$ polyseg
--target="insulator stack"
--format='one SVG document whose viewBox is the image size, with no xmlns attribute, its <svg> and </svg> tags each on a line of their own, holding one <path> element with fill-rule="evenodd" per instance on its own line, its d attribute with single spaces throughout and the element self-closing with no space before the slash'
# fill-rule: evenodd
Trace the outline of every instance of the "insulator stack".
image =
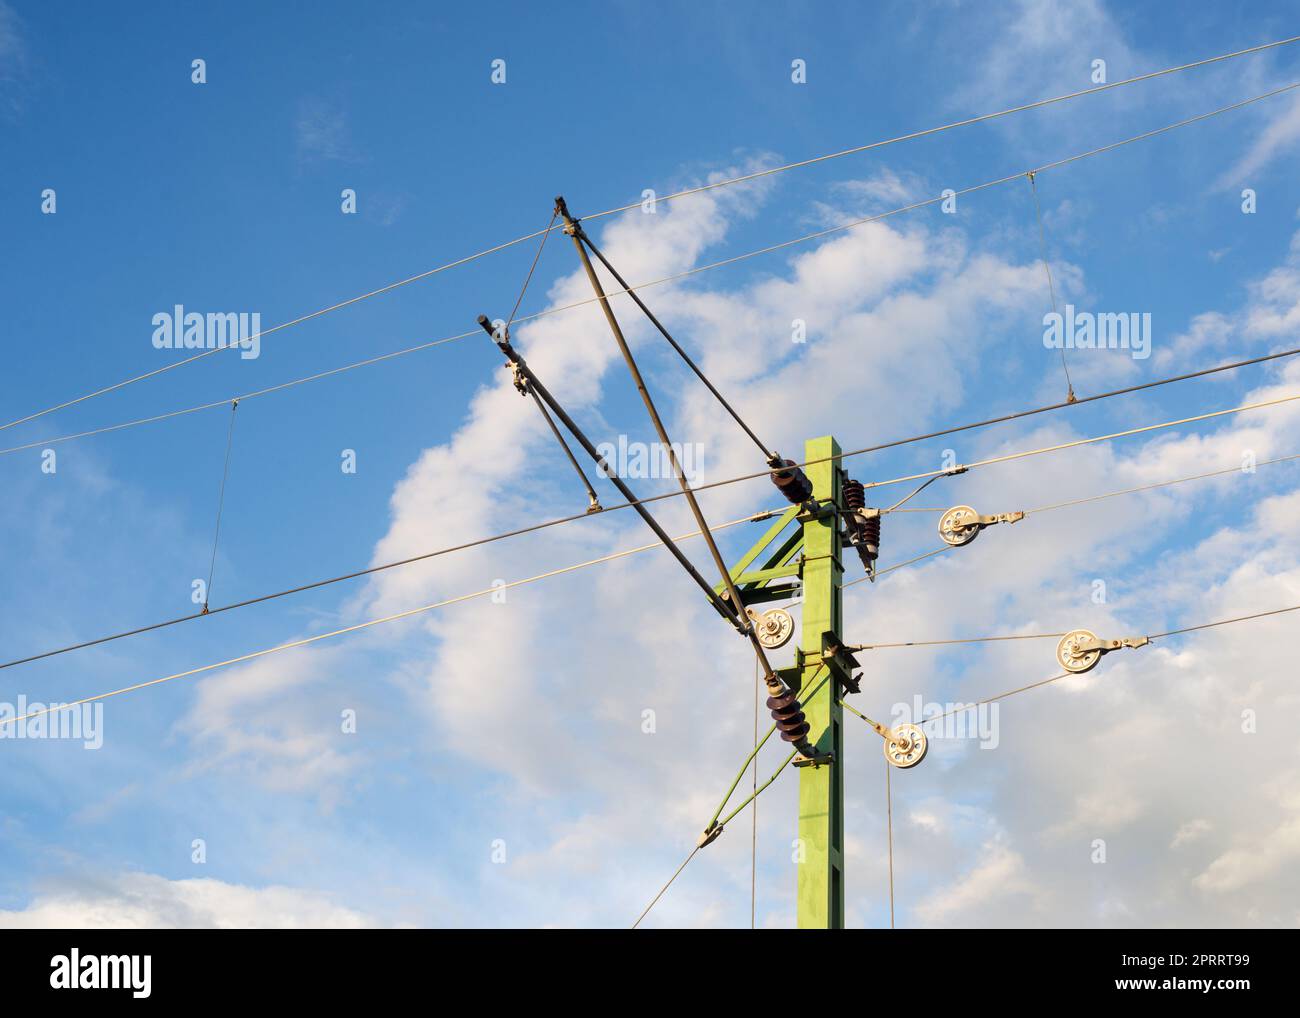
<svg viewBox="0 0 1300 1018">
<path fill-rule="evenodd" d="M 863 518 L 857 514 L 866 508 L 864 486 L 861 481 L 849 480 L 844 483 L 843 492 L 846 507 L 849 511 L 848 526 L 850 542 L 855 548 L 865 568 L 870 572 L 878 557 L 881 532 L 881 519 L 879 515 Z"/>
<path fill-rule="evenodd" d="M 788 501 L 799 506 L 813 497 L 813 485 L 802 469 L 792 460 L 777 458 L 768 462 L 774 468 L 771 475 L 773 482 Z"/>
<path fill-rule="evenodd" d="M 795 692 L 790 691 L 777 696 L 771 696 L 766 700 L 766 704 L 774 720 L 781 739 L 789 743 L 797 744 L 806 741 L 810 728 Z"/>
<path fill-rule="evenodd" d="M 878 558 L 881 532 L 881 519 L 878 515 L 863 521 L 860 532 L 860 541 L 857 545 L 858 553 L 865 567 Z"/>
</svg>

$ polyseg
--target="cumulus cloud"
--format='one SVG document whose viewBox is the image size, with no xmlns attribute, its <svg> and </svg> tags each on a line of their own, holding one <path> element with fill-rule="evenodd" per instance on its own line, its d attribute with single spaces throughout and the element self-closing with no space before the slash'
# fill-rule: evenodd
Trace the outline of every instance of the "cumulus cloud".
<svg viewBox="0 0 1300 1018">
<path fill-rule="evenodd" d="M 1246 152 L 1220 178 L 1216 186 L 1221 188 L 1250 187 L 1266 167 L 1294 150 L 1300 139 L 1300 96 L 1294 96 L 1281 100 L 1281 106 L 1271 111 L 1271 116 L 1263 123 L 1257 136 Z"/>
<path fill-rule="evenodd" d="M 998 749 L 937 743 L 931 762 L 897 783 L 898 851 L 904 922 L 944 925 L 1224 923 L 1283 916 L 1256 871 L 1292 880 L 1291 827 L 1261 806 L 1267 776 L 1286 759 L 1285 626 L 1261 621 L 1108 656 L 1097 671 L 1003 703 Z M 528 811 L 526 827 L 502 821 L 514 861 L 493 876 L 525 921 L 604 925 L 632 919 L 690 846 L 749 741 L 754 665 L 664 553 L 652 552 L 447 610 L 384 639 L 403 663 L 381 681 L 408 701 L 430 740 L 506 782 L 490 801 Z M 1018 324 L 1042 307 L 1041 265 L 974 251 L 959 229 L 876 223 L 837 236 L 731 286 L 670 285 L 644 294 L 749 420 L 765 423 L 765 440 L 796 456 L 803 436 L 834 428 L 854 437 L 921 430 L 973 397 L 968 382 L 991 348 L 1022 372 L 1053 371 L 1034 335 L 1022 340 Z M 941 638 L 1006 629 L 1047 632 L 1079 626 L 1127 636 L 1300 601 L 1300 570 L 1289 476 L 1272 467 L 1042 515 L 846 595 L 849 637 Z M 503 377 L 475 394 L 459 432 L 421 456 L 392 494 L 390 528 L 374 549 L 377 562 L 582 507 L 542 421 Z M 995 512 L 1143 484 L 1286 453 L 1300 413 L 1292 405 L 1186 430 L 1072 450 L 943 481 L 942 497 Z M 614 514 L 375 577 L 347 611 L 379 615 L 645 542 L 639 520 Z M 1052 673 L 1050 646 L 1029 641 L 951 655 L 922 650 L 871 654 L 863 704 L 980 699 Z M 527 325 L 515 338 L 543 380 L 600 437 L 651 438 L 639 414 L 606 422 L 596 404 L 626 381 L 598 310 L 590 306 Z M 596 239 L 630 279 L 659 277 L 696 265 L 757 202 L 720 193 L 607 223 Z M 615 303 L 677 440 L 704 442 L 712 478 L 753 470 L 755 452 L 706 395 L 684 379 L 622 299 Z M 709 847 L 655 912 L 652 923 L 739 922 L 748 883 L 747 839 L 727 836 Z M 259 715 L 294 744 L 260 704 L 341 663 L 317 656 L 313 667 L 205 693 L 191 722 L 199 732 Z M 763 796 L 759 843 L 772 845 L 761 878 L 768 923 L 788 923 L 792 875 L 784 856 L 796 783 L 787 777 Z M 1087 418 L 1059 418 L 948 439 L 961 462 L 1080 437 Z M 883 878 L 880 803 L 854 795 L 854 915 L 865 921 Z M 704 510 L 714 522 L 776 502 L 762 482 L 707 492 Z M 933 547 L 932 521 L 889 520 L 888 556 Z M 1300 391 L 1300 367 L 1273 370 L 1242 402 Z M 1286 316 L 1287 289 L 1255 287 L 1241 321 L 1265 305 Z M 551 286 L 553 305 L 585 298 L 586 282 L 574 272 Z M 848 758 L 880 760 L 874 734 L 853 729 Z M 656 506 L 670 530 L 691 529 L 682 507 L 672 500 Z M 1272 847 L 1252 871 L 1241 854 L 1252 836 Z M 275 762 L 286 748 L 235 742 L 236 748 Z M 928 468 L 937 450 L 909 449 L 900 463 Z M 1244 709 L 1271 720 L 1253 735 L 1240 729 Z M 1199 523 L 1208 506 L 1230 513 L 1213 528 Z M 1161 412 L 1130 405 L 1124 418 L 1161 419 Z M 793 320 L 806 321 L 808 343 L 792 343 Z M 591 890 L 580 902 L 565 890 L 578 881 Z M 704 572 L 710 568 L 697 542 L 687 546 Z M 1096 839 L 1107 843 L 1106 863 L 1092 860 Z M 868 478 L 881 467 L 852 461 Z M 816 380 L 818 401 L 799 398 Z"/>
<path fill-rule="evenodd" d="M 76 885 L 39 892 L 24 909 L 0 912 L 0 927 L 29 929 L 288 928 L 361 928 L 377 925 L 369 915 L 332 903 L 324 894 L 281 886 L 257 888 L 210 879 L 171 880 L 154 874 L 130 873 L 97 882 L 83 881 Z"/>
</svg>

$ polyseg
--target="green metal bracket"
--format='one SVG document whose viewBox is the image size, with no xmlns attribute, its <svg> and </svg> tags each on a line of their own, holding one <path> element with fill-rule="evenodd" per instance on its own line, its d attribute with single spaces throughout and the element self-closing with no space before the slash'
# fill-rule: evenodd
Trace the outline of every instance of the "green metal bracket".
<svg viewBox="0 0 1300 1018">
<path fill-rule="evenodd" d="M 799 515 L 801 507 L 791 506 L 778 517 L 762 536 L 730 569 L 730 574 L 746 605 L 796 597 L 801 586 L 797 580 L 801 571 L 799 556 L 803 541 L 802 527 L 796 527 L 792 533 L 782 538 L 782 534 Z M 714 589 L 724 599 L 727 595 L 725 585 L 719 582 Z M 797 578 L 792 582 L 773 586 L 774 581 L 790 578 Z M 756 569 L 750 568 L 761 559 L 763 563 Z"/>
<path fill-rule="evenodd" d="M 822 632 L 822 641 L 821 660 L 826 664 L 838 686 L 852 693 L 860 692 L 858 680 L 853 677 L 853 672 L 861 666 L 855 656 L 845 648 L 841 639 L 832 631 Z"/>
</svg>

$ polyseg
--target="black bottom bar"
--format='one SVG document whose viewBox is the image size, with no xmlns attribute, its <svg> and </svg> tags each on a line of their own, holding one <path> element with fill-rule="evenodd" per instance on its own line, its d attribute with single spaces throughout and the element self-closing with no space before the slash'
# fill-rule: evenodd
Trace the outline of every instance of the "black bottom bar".
<svg viewBox="0 0 1300 1018">
<path fill-rule="evenodd" d="M 793 959 L 815 938 L 833 936 L 843 941 L 827 974 L 842 982 L 836 997 L 877 1004 L 898 995 L 923 1011 L 967 1003 L 1025 1000 L 1023 994 L 1042 991 L 1042 1001 L 1080 1003 L 1156 997 L 1183 1005 L 1199 998 L 1220 1009 L 1292 991 L 1296 985 L 1295 952 L 1300 940 L 1294 931 L 852 931 L 845 933 L 778 932 L 206 931 L 14 931 L 0 937 L 6 1005 L 54 1004 L 88 1012 L 104 1005 L 292 1003 L 297 1014 L 316 1001 L 336 1012 L 348 1002 L 370 1004 L 438 991 L 436 996 L 418 998 L 498 1013 L 513 1002 L 532 1007 L 564 986 L 562 999 L 598 1016 L 620 1001 L 637 998 L 680 1003 L 683 988 L 695 986 L 702 1001 L 724 991 L 731 1011 L 745 1000 L 770 1003 L 770 988 L 753 965 L 755 951 L 787 951 Z M 579 980 L 556 980 L 557 965 L 571 972 L 576 958 L 581 957 Z"/>
</svg>

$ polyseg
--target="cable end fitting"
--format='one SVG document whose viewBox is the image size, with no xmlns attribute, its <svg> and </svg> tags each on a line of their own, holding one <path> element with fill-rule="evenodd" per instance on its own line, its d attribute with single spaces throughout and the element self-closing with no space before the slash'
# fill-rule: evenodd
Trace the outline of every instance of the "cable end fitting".
<svg viewBox="0 0 1300 1018">
<path fill-rule="evenodd" d="M 697 849 L 705 847 L 710 844 L 720 836 L 724 829 L 722 825 L 711 824 L 701 835 L 697 842 Z"/>
<path fill-rule="evenodd" d="M 556 196 L 554 214 L 563 218 L 565 225 L 562 232 L 572 237 L 578 237 L 582 234 L 580 220 L 572 218 L 563 196 Z"/>
<path fill-rule="evenodd" d="M 509 341 L 509 327 L 504 323 L 499 327 L 484 314 L 480 314 L 476 320 L 480 326 L 498 346 L 509 355 L 510 346 Z"/>
</svg>

